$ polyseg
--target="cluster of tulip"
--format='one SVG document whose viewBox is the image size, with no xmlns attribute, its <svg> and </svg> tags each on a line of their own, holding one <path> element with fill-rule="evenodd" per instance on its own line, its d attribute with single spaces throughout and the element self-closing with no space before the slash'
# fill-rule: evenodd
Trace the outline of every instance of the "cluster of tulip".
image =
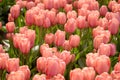
<svg viewBox="0 0 120 80">
<path fill-rule="evenodd" d="M 8 21 L 5 26 L 6 34 L 7 42 L 3 40 L 4 45 L 0 45 L 0 76 L 1 80 L 120 80 L 120 58 L 119 54 L 120 50 L 119 46 L 120 44 L 120 32 L 119 28 L 120 24 L 120 0 L 116 1 L 109 1 L 108 6 L 104 5 L 99 5 L 98 1 L 94 0 L 36 0 L 16 0 L 16 3 L 10 8 L 10 12 L 8 15 Z M 2 22 L 0 22 L 0 29 L 3 30 L 4 26 L 2 26 Z M 4 1 L 0 0 L 1 4 Z"/>
</svg>

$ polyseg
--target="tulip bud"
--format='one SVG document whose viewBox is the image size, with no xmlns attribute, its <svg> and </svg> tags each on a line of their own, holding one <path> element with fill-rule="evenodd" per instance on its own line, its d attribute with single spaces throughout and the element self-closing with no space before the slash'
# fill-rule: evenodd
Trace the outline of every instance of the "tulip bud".
<svg viewBox="0 0 120 80">
<path fill-rule="evenodd" d="M 54 34 L 50 33 L 48 34 L 46 34 L 45 37 L 45 43 L 48 44 L 52 44 L 54 41 Z"/>
<path fill-rule="evenodd" d="M 15 23 L 13 22 L 9 22 L 6 24 L 6 28 L 9 33 L 15 32 L 14 31 L 15 27 Z"/>
</svg>

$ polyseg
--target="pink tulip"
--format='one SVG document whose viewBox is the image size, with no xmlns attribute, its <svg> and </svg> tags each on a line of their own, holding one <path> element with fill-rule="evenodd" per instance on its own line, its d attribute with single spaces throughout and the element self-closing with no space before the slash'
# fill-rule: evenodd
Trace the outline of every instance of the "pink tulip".
<svg viewBox="0 0 120 80">
<path fill-rule="evenodd" d="M 0 22 L 0 30 L 2 27 L 2 22 Z"/>
<path fill-rule="evenodd" d="M 20 14 L 20 6 L 16 4 L 17 5 L 12 6 L 10 9 L 11 16 L 16 19 Z"/>
<path fill-rule="evenodd" d="M 98 57 L 97 57 L 94 64 L 94 67 L 97 73 L 100 74 L 104 72 L 108 72 L 110 68 L 111 63 L 110 62 L 110 58 L 108 56 L 102 55 Z M 104 65 L 104 66 L 103 67 L 103 65 Z"/>
<path fill-rule="evenodd" d="M 115 80 L 120 80 L 120 71 L 114 71 L 114 69 L 111 73 L 112 79 Z"/>
<path fill-rule="evenodd" d="M 26 7 L 27 1 L 24 1 L 20 0 L 15 3 L 21 7 L 19 8 L 23 8 Z"/>
<path fill-rule="evenodd" d="M 76 11 L 72 11 L 74 10 L 67 12 L 67 17 L 68 19 L 72 18 L 76 19 L 77 18 L 77 14 Z"/>
<path fill-rule="evenodd" d="M 104 72 L 101 74 L 96 76 L 95 80 L 113 80 L 111 76 L 106 72 Z"/>
<path fill-rule="evenodd" d="M 10 12 L 8 15 L 8 20 L 9 22 L 13 22 L 14 20 L 14 16 L 13 18 Z"/>
<path fill-rule="evenodd" d="M 57 19 L 57 23 L 61 24 L 65 24 L 66 22 L 66 14 L 62 12 L 59 12 L 56 17 Z"/>
<path fill-rule="evenodd" d="M 99 5 L 98 1 L 94 1 L 92 2 L 91 2 L 89 6 L 89 10 L 99 10 Z"/>
<path fill-rule="evenodd" d="M 108 27 L 108 20 L 105 18 L 100 18 L 98 24 L 98 26 L 100 26 L 104 28 L 106 30 Z"/>
<path fill-rule="evenodd" d="M 58 9 L 60 8 L 60 5 L 59 0 L 53 0 L 53 8 Z"/>
<path fill-rule="evenodd" d="M 80 1 L 77 2 L 77 7 L 78 9 L 82 8 L 82 5 L 85 4 L 85 0 L 83 1 L 78 0 Z"/>
<path fill-rule="evenodd" d="M 32 1 L 28 2 L 27 1 L 26 8 L 29 9 L 30 9 L 35 6 L 35 3 Z"/>
<path fill-rule="evenodd" d="M 69 64 L 71 62 L 72 58 L 72 56 L 70 52 L 65 50 L 60 53 L 60 57 L 59 58 L 63 60 L 66 64 Z"/>
<path fill-rule="evenodd" d="M 28 66 L 26 65 L 22 65 L 24 66 L 20 66 L 18 70 L 18 71 L 22 71 L 23 72 L 25 76 L 25 80 L 29 80 L 30 78 L 30 70 Z"/>
<path fill-rule="evenodd" d="M 77 35 L 71 35 L 69 38 L 69 42 L 72 47 L 76 47 L 79 46 L 80 42 L 80 37 Z"/>
<path fill-rule="evenodd" d="M 102 34 L 97 36 L 96 36 L 93 41 L 93 45 L 95 49 L 98 49 L 101 43 L 105 43 L 109 42 L 109 41 L 104 34 Z"/>
<path fill-rule="evenodd" d="M 56 74 L 58 75 L 54 76 L 52 80 L 65 80 L 64 76 L 60 74 Z"/>
<path fill-rule="evenodd" d="M 65 41 L 62 46 L 64 49 L 70 51 L 72 48 L 69 42 L 69 40 L 65 40 Z"/>
<path fill-rule="evenodd" d="M 9 22 L 6 24 L 6 28 L 9 33 L 10 33 L 14 32 L 15 28 L 15 23 L 13 22 Z"/>
<path fill-rule="evenodd" d="M 9 56 L 6 52 L 5 54 L 3 53 L 4 54 L 0 53 L 0 70 L 3 69 L 7 68 L 6 67 L 5 64 L 8 59 L 9 59 Z"/>
<path fill-rule="evenodd" d="M 41 75 L 36 74 L 36 76 L 35 74 L 32 80 L 47 80 L 46 77 L 46 75 L 45 74 L 41 74 Z"/>
<path fill-rule="evenodd" d="M 59 0 L 59 5 L 61 8 L 65 7 L 66 3 L 67 5 L 67 0 Z"/>
<path fill-rule="evenodd" d="M 112 6 L 115 6 L 113 5 L 118 3 L 117 2 L 113 0 L 114 1 L 110 1 L 108 5 L 108 7 L 111 11 L 112 10 Z"/>
<path fill-rule="evenodd" d="M 50 9 L 53 8 L 53 0 L 43 0 L 43 2 L 45 6 L 46 9 Z"/>
<path fill-rule="evenodd" d="M 81 69 L 79 68 L 75 68 L 75 69 L 70 71 L 70 80 L 84 80 L 84 74 L 83 74 Z"/>
<path fill-rule="evenodd" d="M 21 38 L 19 42 L 19 48 L 22 53 L 26 55 L 27 54 L 29 53 L 30 49 L 30 42 L 28 38 Z"/>
<path fill-rule="evenodd" d="M 30 42 L 30 48 L 34 46 L 35 38 L 36 38 L 36 34 L 34 30 L 29 29 L 25 31 L 26 39 L 27 37 Z"/>
<path fill-rule="evenodd" d="M 110 56 L 114 56 L 116 52 L 116 45 L 111 43 L 110 45 L 109 43 L 109 45 L 111 49 L 110 48 L 111 52 L 110 50 Z"/>
<path fill-rule="evenodd" d="M 95 78 L 95 71 L 93 67 L 84 67 L 82 70 L 82 71 L 84 75 L 84 80 L 94 80 Z"/>
<path fill-rule="evenodd" d="M 39 7 L 39 9 L 43 9 L 43 10 L 45 9 L 45 5 L 43 3 L 38 3 L 36 2 L 37 0 L 35 0 L 35 3 L 37 3 L 37 6 L 36 7 Z M 38 1 L 39 1 L 39 0 Z"/>
<path fill-rule="evenodd" d="M 107 6 L 106 5 L 102 5 L 100 9 L 100 14 L 101 16 L 105 16 L 108 11 Z"/>
<path fill-rule="evenodd" d="M 65 40 L 65 32 L 60 30 L 56 30 L 58 31 L 55 33 L 54 42 L 54 44 L 57 46 L 62 46 Z"/>
<path fill-rule="evenodd" d="M 94 67 L 94 63 L 96 59 L 99 55 L 98 53 L 88 53 L 86 56 L 86 65 L 89 67 Z"/>
<path fill-rule="evenodd" d="M 43 22 L 43 27 L 45 28 L 49 28 L 51 25 L 50 19 L 49 18 L 45 18 Z"/>
<path fill-rule="evenodd" d="M 46 34 L 45 37 L 45 43 L 48 44 L 52 44 L 54 41 L 54 34 L 50 33 L 48 34 Z"/>
<path fill-rule="evenodd" d="M 103 55 L 110 56 L 111 50 L 111 46 L 110 48 L 109 44 L 105 44 L 104 43 L 100 44 L 100 45 L 98 49 L 98 53 L 101 55 Z"/>
<path fill-rule="evenodd" d="M 117 62 L 114 67 L 114 71 L 119 71 L 120 73 L 120 69 L 119 65 L 120 67 L 120 62 Z"/>
<path fill-rule="evenodd" d="M 65 12 L 69 13 L 67 12 L 72 11 L 73 7 L 72 4 L 66 4 L 64 8 Z"/>
<path fill-rule="evenodd" d="M 24 34 L 26 34 L 24 33 L 28 30 L 27 26 L 23 26 L 25 27 L 20 27 L 19 32 L 19 33 Z"/>
<path fill-rule="evenodd" d="M 68 19 L 66 24 L 64 26 L 64 30 L 69 33 L 73 33 L 76 29 L 77 27 L 77 23 L 75 19 L 73 18 L 69 18 L 71 19 Z"/>
<path fill-rule="evenodd" d="M 5 52 L 2 45 L 0 43 L 0 53 L 4 53 Z"/>
<path fill-rule="evenodd" d="M 49 48 L 49 45 L 47 44 L 42 44 L 40 47 L 40 53 L 44 53 L 42 52 L 47 48 Z"/>
<path fill-rule="evenodd" d="M 120 4 L 114 4 L 112 7 L 112 12 L 119 12 L 120 10 L 119 11 L 120 5 Z"/>
<path fill-rule="evenodd" d="M 41 52 L 42 57 L 50 57 L 54 56 L 54 50 L 53 52 L 52 48 L 45 48 L 42 52 L 42 54 Z"/>
<path fill-rule="evenodd" d="M 87 27 L 86 22 L 86 20 L 84 16 L 78 16 L 77 20 L 76 18 L 77 23 L 77 27 L 81 29 L 82 29 Z"/>
<path fill-rule="evenodd" d="M 78 9 L 78 16 L 85 16 L 87 18 L 90 12 L 89 10 L 82 8 L 80 9 Z"/>
<path fill-rule="evenodd" d="M 14 71 L 10 73 L 10 75 L 9 73 L 6 80 L 26 80 L 25 77 L 24 73 L 22 71 L 18 71 L 14 72 Z"/>
<path fill-rule="evenodd" d="M 39 57 L 36 62 L 37 66 L 36 64 L 37 68 L 37 69 L 39 72 L 43 71 L 41 72 L 45 72 L 45 68 L 47 60 L 45 57 Z"/>
<path fill-rule="evenodd" d="M 6 68 L 7 72 L 17 71 L 19 67 L 19 62 L 20 62 L 19 58 L 9 58 L 6 62 Z"/>
<path fill-rule="evenodd" d="M 6 36 L 7 39 L 12 40 L 14 35 L 14 33 L 7 33 Z"/>
</svg>

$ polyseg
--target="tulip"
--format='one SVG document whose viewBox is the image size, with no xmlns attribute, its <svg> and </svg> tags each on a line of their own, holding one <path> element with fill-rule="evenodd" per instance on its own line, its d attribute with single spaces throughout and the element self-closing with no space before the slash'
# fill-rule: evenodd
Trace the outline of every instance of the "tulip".
<svg viewBox="0 0 120 80">
<path fill-rule="evenodd" d="M 111 46 L 110 48 L 109 44 L 105 44 L 104 43 L 100 44 L 100 47 L 98 48 L 98 52 L 101 56 L 102 55 L 110 56 L 111 50 Z"/>
<path fill-rule="evenodd" d="M 49 45 L 47 44 L 42 44 L 40 47 L 40 53 L 44 53 L 42 52 L 47 48 L 49 48 Z"/>
<path fill-rule="evenodd" d="M 76 47 L 79 46 L 80 42 L 80 37 L 77 35 L 71 35 L 69 38 L 69 42 L 72 47 Z"/>
<path fill-rule="evenodd" d="M 20 14 L 20 6 L 16 4 L 17 5 L 12 6 L 10 9 L 11 16 L 16 19 Z"/>
<path fill-rule="evenodd" d="M 120 80 L 120 72 L 118 71 L 114 71 L 114 69 L 111 73 L 112 79 L 115 80 Z"/>
<path fill-rule="evenodd" d="M 108 25 L 108 29 L 111 33 L 112 34 L 117 34 L 119 29 L 119 22 L 116 18 L 112 18 L 109 22 Z"/>
<path fill-rule="evenodd" d="M 54 42 L 54 44 L 57 46 L 62 46 L 65 40 L 65 32 L 60 30 L 56 30 L 58 31 L 55 33 Z"/>
<path fill-rule="evenodd" d="M 22 65 L 24 66 L 20 66 L 18 70 L 18 71 L 22 71 L 23 72 L 25 76 L 25 80 L 29 80 L 30 78 L 30 70 L 28 66 L 26 65 Z"/>
<path fill-rule="evenodd" d="M 0 22 L 0 30 L 2 27 L 2 22 Z"/>
<path fill-rule="evenodd" d="M 18 44 L 20 51 L 24 54 L 28 54 L 30 50 L 30 42 L 28 38 L 21 38 L 19 42 L 19 46 Z"/>
<path fill-rule="evenodd" d="M 26 7 L 27 1 L 24 1 L 20 0 L 15 3 L 21 7 L 19 8 L 23 8 Z"/>
<path fill-rule="evenodd" d="M 42 54 L 41 52 L 42 57 L 52 57 L 54 54 L 54 50 L 53 52 L 52 48 L 45 48 L 42 52 Z"/>
<path fill-rule="evenodd" d="M 69 51 L 73 48 L 72 47 L 69 42 L 69 40 L 65 40 L 65 41 L 62 46 L 64 49 Z"/>
<path fill-rule="evenodd" d="M 66 4 L 64 8 L 65 12 L 69 13 L 67 12 L 72 11 L 73 7 L 72 4 Z"/>
<path fill-rule="evenodd" d="M 90 12 L 89 10 L 82 8 L 80 9 L 78 9 L 78 16 L 85 16 L 87 18 Z"/>
<path fill-rule="evenodd" d="M 46 75 L 45 74 L 41 74 L 41 75 L 36 74 L 36 76 L 35 74 L 32 80 L 47 80 L 46 77 Z"/>
<path fill-rule="evenodd" d="M 19 58 L 9 58 L 6 62 L 6 68 L 7 72 L 17 71 L 19 67 L 19 62 L 20 62 Z"/>
<path fill-rule="evenodd" d="M 108 72 L 110 68 L 111 63 L 110 62 L 110 58 L 109 57 L 105 55 L 100 55 L 102 56 L 97 57 L 94 64 L 94 67 L 97 73 L 100 74 L 104 72 Z M 103 65 L 104 65 L 104 66 L 103 67 Z"/>
<path fill-rule="evenodd" d="M 36 7 L 39 7 L 39 9 L 43 9 L 44 10 L 45 9 L 45 5 L 43 3 L 37 3 L 37 6 Z M 35 4 L 37 0 L 35 0 Z M 39 0 L 38 0 L 39 1 Z"/>
<path fill-rule="evenodd" d="M 98 26 L 102 27 L 105 31 L 108 27 L 108 20 L 105 18 L 100 18 L 98 24 Z"/>
<path fill-rule="evenodd" d="M 95 71 L 93 67 L 84 67 L 82 70 L 82 71 L 84 75 L 84 80 L 94 80 L 95 78 Z"/>
<path fill-rule="evenodd" d="M 111 11 L 112 10 L 112 6 L 115 6 L 113 5 L 118 3 L 115 1 L 110 1 L 108 5 L 108 7 Z"/>
<path fill-rule="evenodd" d="M 114 67 L 114 71 L 120 71 L 120 67 L 118 66 L 120 66 L 120 62 L 117 62 Z"/>
<path fill-rule="evenodd" d="M 66 6 L 67 2 L 66 0 L 59 0 L 60 7 L 62 8 Z"/>
<path fill-rule="evenodd" d="M 64 76 L 60 74 L 58 74 L 52 78 L 54 79 L 52 80 L 65 80 Z"/>
<path fill-rule="evenodd" d="M 13 22 L 14 20 L 14 16 L 13 18 L 10 12 L 8 15 L 8 20 L 9 22 Z"/>
<path fill-rule="evenodd" d="M 62 12 L 59 12 L 56 17 L 57 19 L 57 23 L 61 24 L 65 24 L 66 22 L 66 14 Z"/>
<path fill-rule="evenodd" d="M 110 55 L 113 56 L 115 55 L 116 51 L 116 45 L 111 43 L 110 45 L 109 43 L 109 45 L 111 49 L 109 50 L 111 50 L 110 53 L 111 51 Z"/>
<path fill-rule="evenodd" d="M 6 52 L 5 54 L 3 53 L 4 54 L 0 53 L 0 70 L 3 69 L 7 68 L 6 67 L 5 64 L 8 59 L 9 59 L 9 56 Z"/>
<path fill-rule="evenodd" d="M 14 35 L 14 33 L 7 33 L 6 36 L 7 39 L 12 40 Z"/>
<path fill-rule="evenodd" d="M 26 80 L 25 77 L 24 73 L 22 71 L 18 71 L 14 72 L 15 71 L 11 72 L 7 77 L 7 80 Z"/>
<path fill-rule="evenodd" d="M 43 0 L 43 2 L 45 6 L 46 9 L 52 9 L 53 7 L 53 0 Z"/>
<path fill-rule="evenodd" d="M 86 22 L 86 20 L 84 16 L 78 16 L 77 20 L 76 18 L 77 23 L 77 27 L 81 29 L 82 29 L 87 27 Z"/>
<path fill-rule="evenodd" d="M 70 71 L 70 80 L 84 80 L 84 75 L 81 69 L 79 68 L 75 68 L 75 69 Z"/>
<path fill-rule="evenodd" d="M 64 30 L 69 33 L 73 33 L 76 29 L 77 27 L 77 23 L 75 19 L 73 18 L 69 18 L 71 19 L 68 19 L 66 24 L 64 26 Z"/>
<path fill-rule="evenodd" d="M 44 39 L 46 44 L 52 44 L 54 41 L 54 34 L 50 33 L 45 35 L 45 39 Z"/>
<path fill-rule="evenodd" d="M 70 11 L 68 12 L 67 13 L 67 17 L 68 19 L 72 18 L 76 19 L 77 17 L 77 13 L 74 11 Z"/>
<path fill-rule="evenodd" d="M 50 19 L 49 18 L 45 18 L 43 22 L 43 27 L 45 28 L 49 28 L 51 25 Z"/>
<path fill-rule="evenodd" d="M 96 76 L 95 80 L 113 80 L 111 76 L 106 72 L 104 72 L 101 74 Z"/>
<path fill-rule="evenodd" d="M 99 10 L 99 5 L 98 1 L 94 1 L 92 2 L 91 2 L 89 6 L 89 10 Z"/>
<path fill-rule="evenodd" d="M 27 26 L 23 26 L 25 27 L 20 27 L 19 32 L 19 33 L 24 34 L 26 34 L 24 33 L 28 30 Z"/>
<path fill-rule="evenodd" d="M 94 63 L 96 59 L 99 55 L 98 53 L 88 53 L 86 56 L 86 65 L 89 67 L 94 67 Z"/>
<path fill-rule="evenodd" d="M 59 0 L 53 0 L 53 8 L 58 9 L 60 8 L 60 5 Z"/>
<path fill-rule="evenodd" d="M 120 4 L 114 4 L 112 7 L 112 12 L 119 12 Z"/>
<path fill-rule="evenodd" d="M 6 28 L 9 33 L 10 33 L 14 32 L 15 28 L 15 23 L 13 22 L 9 22 L 6 24 Z"/>
<path fill-rule="evenodd" d="M 28 2 L 27 1 L 26 8 L 29 9 L 30 9 L 35 6 L 35 3 L 32 1 Z"/>
</svg>

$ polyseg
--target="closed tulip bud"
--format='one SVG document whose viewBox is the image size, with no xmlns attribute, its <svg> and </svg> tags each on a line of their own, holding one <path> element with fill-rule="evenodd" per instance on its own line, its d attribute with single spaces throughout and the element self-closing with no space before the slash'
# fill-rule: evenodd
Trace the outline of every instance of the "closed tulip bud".
<svg viewBox="0 0 120 80">
<path fill-rule="evenodd" d="M 48 44 L 42 44 L 40 47 L 40 53 L 42 54 L 45 49 L 50 47 L 49 46 Z"/>
<path fill-rule="evenodd" d="M 36 60 L 38 61 L 36 63 L 37 69 L 40 73 L 41 71 L 44 72 L 45 72 L 45 70 L 46 66 L 45 68 L 47 60 L 45 57 L 40 57 Z"/>
<path fill-rule="evenodd" d="M 103 5 L 102 5 L 100 9 L 100 14 L 101 16 L 105 16 L 108 11 L 107 6 Z"/>
<path fill-rule="evenodd" d="M 106 72 L 104 72 L 101 74 L 96 76 L 95 80 L 113 80 L 111 76 Z"/>
<path fill-rule="evenodd" d="M 94 80 L 95 78 L 95 71 L 93 67 L 84 67 L 82 70 L 82 71 L 84 75 L 84 80 Z"/>
<path fill-rule="evenodd" d="M 60 8 L 60 5 L 59 0 L 53 0 L 53 8 L 58 9 Z"/>
<path fill-rule="evenodd" d="M 114 67 L 114 71 L 119 71 L 120 73 L 120 69 L 119 65 L 120 67 L 120 62 L 117 62 Z"/>
<path fill-rule="evenodd" d="M 94 1 L 92 2 L 91 2 L 89 6 L 89 10 L 99 10 L 99 5 L 98 1 Z"/>
<path fill-rule="evenodd" d="M 23 8 L 26 7 L 27 1 L 24 1 L 20 0 L 15 3 L 21 7 L 19 8 Z"/>
<path fill-rule="evenodd" d="M 65 40 L 65 32 L 60 30 L 56 30 L 58 31 L 55 33 L 54 42 L 54 44 L 57 46 L 62 46 Z"/>
<path fill-rule="evenodd" d="M 30 50 L 30 42 L 28 38 L 21 38 L 19 41 L 19 47 L 20 51 L 24 54 L 28 54 Z"/>
<path fill-rule="evenodd" d="M 61 8 L 66 7 L 64 6 L 68 3 L 67 2 L 66 0 L 59 0 L 59 3 Z"/>
<path fill-rule="evenodd" d="M 76 68 L 76 69 L 70 71 L 70 80 L 84 80 L 84 75 L 81 69 L 80 68 Z"/>
<path fill-rule="evenodd" d="M 44 29 L 45 28 L 49 28 L 51 25 L 50 19 L 49 18 L 45 18 L 43 24 Z"/>
<path fill-rule="evenodd" d="M 102 56 L 97 57 L 94 64 L 94 67 L 97 73 L 100 74 L 104 72 L 108 72 L 110 68 L 111 63 L 110 62 L 110 58 L 109 57 L 105 55 L 100 55 Z M 104 66 L 103 67 L 103 65 L 104 65 Z"/>
<path fill-rule="evenodd" d="M 77 20 L 76 18 L 77 23 L 77 27 L 81 29 L 86 28 L 87 27 L 86 22 L 86 18 L 83 16 L 78 16 Z"/>
<path fill-rule="evenodd" d="M 119 29 L 119 22 L 116 18 L 112 18 L 109 22 L 108 25 L 108 29 L 111 33 L 112 34 L 117 34 Z"/>
<path fill-rule="evenodd" d="M 37 7 L 39 7 L 39 9 L 43 9 L 44 10 L 45 9 L 45 5 L 43 3 L 37 3 Z M 37 1 L 37 0 L 36 0 Z M 38 1 L 39 1 L 39 0 Z M 36 3 L 36 2 L 35 3 Z"/>
<path fill-rule="evenodd" d="M 65 80 L 64 76 L 60 74 L 58 74 L 52 78 L 54 79 L 52 80 Z"/>
<path fill-rule="evenodd" d="M 114 1 L 110 1 L 108 5 L 108 7 L 111 11 L 112 10 L 112 6 L 115 6 L 113 5 L 118 3 L 117 2 L 113 0 Z"/>
<path fill-rule="evenodd" d="M 105 18 L 100 18 L 98 24 L 98 26 L 104 27 L 103 28 L 105 31 L 108 27 L 108 20 Z"/>
<path fill-rule="evenodd" d="M 67 19 L 66 18 L 66 14 L 62 12 L 59 12 L 56 17 L 57 19 L 57 23 L 61 24 L 65 24 Z"/>
<path fill-rule="evenodd" d="M 14 33 L 7 33 L 6 36 L 7 39 L 12 40 L 14 35 Z"/>
<path fill-rule="evenodd" d="M 23 26 L 25 27 L 20 27 L 19 32 L 19 33 L 24 34 L 26 34 L 24 33 L 28 30 L 27 26 Z"/>
<path fill-rule="evenodd" d="M 104 43 L 100 44 L 100 47 L 98 48 L 98 52 L 101 56 L 102 55 L 110 56 L 111 50 L 111 46 L 110 48 L 109 44 L 105 44 Z"/>
<path fill-rule="evenodd" d="M 46 44 L 52 44 L 54 41 L 54 34 L 50 33 L 45 35 L 45 39 L 44 39 Z"/>
<path fill-rule="evenodd" d="M 73 33 L 76 29 L 77 27 L 77 23 L 75 19 L 73 18 L 69 18 L 71 19 L 68 19 L 66 24 L 64 26 L 64 30 L 69 33 Z"/>
<path fill-rule="evenodd" d="M 7 68 L 6 67 L 6 64 L 5 64 L 8 59 L 9 59 L 9 55 L 7 53 L 3 54 L 1 52 L 0 57 L 0 70 L 3 69 Z"/>
<path fill-rule="evenodd" d="M 14 20 L 14 19 L 11 14 L 10 12 L 8 15 L 8 20 L 9 22 L 13 22 Z"/>
<path fill-rule="evenodd" d="M 114 71 L 114 69 L 111 73 L 112 79 L 115 80 L 120 80 L 120 71 Z"/>
<path fill-rule="evenodd" d="M 114 56 L 116 52 L 116 45 L 111 43 L 110 45 L 109 43 L 109 45 L 111 49 L 110 48 L 111 52 L 110 50 L 110 56 Z"/>
<path fill-rule="evenodd" d="M 72 47 L 76 47 L 79 46 L 80 42 L 80 37 L 77 35 L 71 35 L 69 38 L 69 42 Z"/>
<path fill-rule="evenodd" d="M 36 38 L 36 34 L 34 30 L 28 29 L 25 33 L 26 37 L 26 39 L 27 37 L 30 42 L 30 48 L 34 46 L 35 38 Z"/>
<path fill-rule="evenodd" d="M 52 48 L 45 48 L 42 53 L 41 52 L 42 57 L 52 57 L 54 54 L 54 50 L 53 52 Z"/>
<path fill-rule="evenodd" d="M 25 77 L 24 73 L 22 71 L 18 71 L 14 72 L 14 71 L 10 73 L 10 75 L 9 73 L 6 80 L 26 80 Z"/>
<path fill-rule="evenodd" d="M 26 8 L 29 9 L 30 9 L 35 6 L 35 3 L 32 1 L 28 2 L 27 1 Z"/>
<path fill-rule="evenodd" d="M 15 23 L 13 22 L 9 22 L 6 24 L 6 28 L 9 33 L 15 32 L 14 31 L 15 27 Z"/>
<path fill-rule="evenodd" d="M 9 58 L 6 62 L 6 68 L 7 72 L 17 71 L 19 67 L 19 62 L 20 62 L 19 58 Z"/>
<path fill-rule="evenodd" d="M 67 12 L 72 11 L 73 7 L 72 4 L 66 4 L 64 8 L 65 12 L 69 13 Z"/>
<path fill-rule="evenodd" d="M 10 9 L 11 16 L 16 19 L 20 14 L 20 6 L 16 4 L 17 5 L 12 6 Z"/>
<path fill-rule="evenodd" d="M 72 18 L 76 19 L 77 18 L 77 14 L 76 11 L 70 11 L 68 12 L 67 13 L 67 17 L 68 19 Z"/>
<path fill-rule="evenodd" d="M 18 71 L 22 71 L 23 72 L 25 76 L 25 80 L 29 80 L 30 78 L 30 70 L 28 66 L 26 65 L 22 65 L 24 66 L 20 66 L 18 70 Z"/>
<path fill-rule="evenodd" d="M 69 40 L 65 40 L 65 41 L 62 46 L 64 49 L 70 51 L 72 48 L 69 42 Z"/>
<path fill-rule="evenodd" d="M 78 16 L 85 16 L 87 18 L 90 12 L 88 9 L 80 8 L 82 9 L 78 9 Z"/>
<path fill-rule="evenodd" d="M 35 74 L 32 80 L 47 80 L 46 77 L 46 75 L 45 74 L 41 74 L 41 75 L 36 74 L 36 76 Z"/>
<path fill-rule="evenodd" d="M 99 55 L 98 53 L 88 53 L 86 56 L 86 65 L 89 67 L 94 67 L 94 63 L 96 59 Z"/>
<path fill-rule="evenodd" d="M 41 14 L 42 15 L 36 15 L 34 16 L 35 24 L 38 26 L 42 26 L 44 22 L 45 16 Z"/>
<path fill-rule="evenodd" d="M 2 45 L 0 43 L 0 53 L 4 53 L 5 52 Z"/>
<path fill-rule="evenodd" d="M 52 9 L 53 7 L 53 0 L 43 0 L 43 2 L 45 6 L 46 9 Z"/>
</svg>

